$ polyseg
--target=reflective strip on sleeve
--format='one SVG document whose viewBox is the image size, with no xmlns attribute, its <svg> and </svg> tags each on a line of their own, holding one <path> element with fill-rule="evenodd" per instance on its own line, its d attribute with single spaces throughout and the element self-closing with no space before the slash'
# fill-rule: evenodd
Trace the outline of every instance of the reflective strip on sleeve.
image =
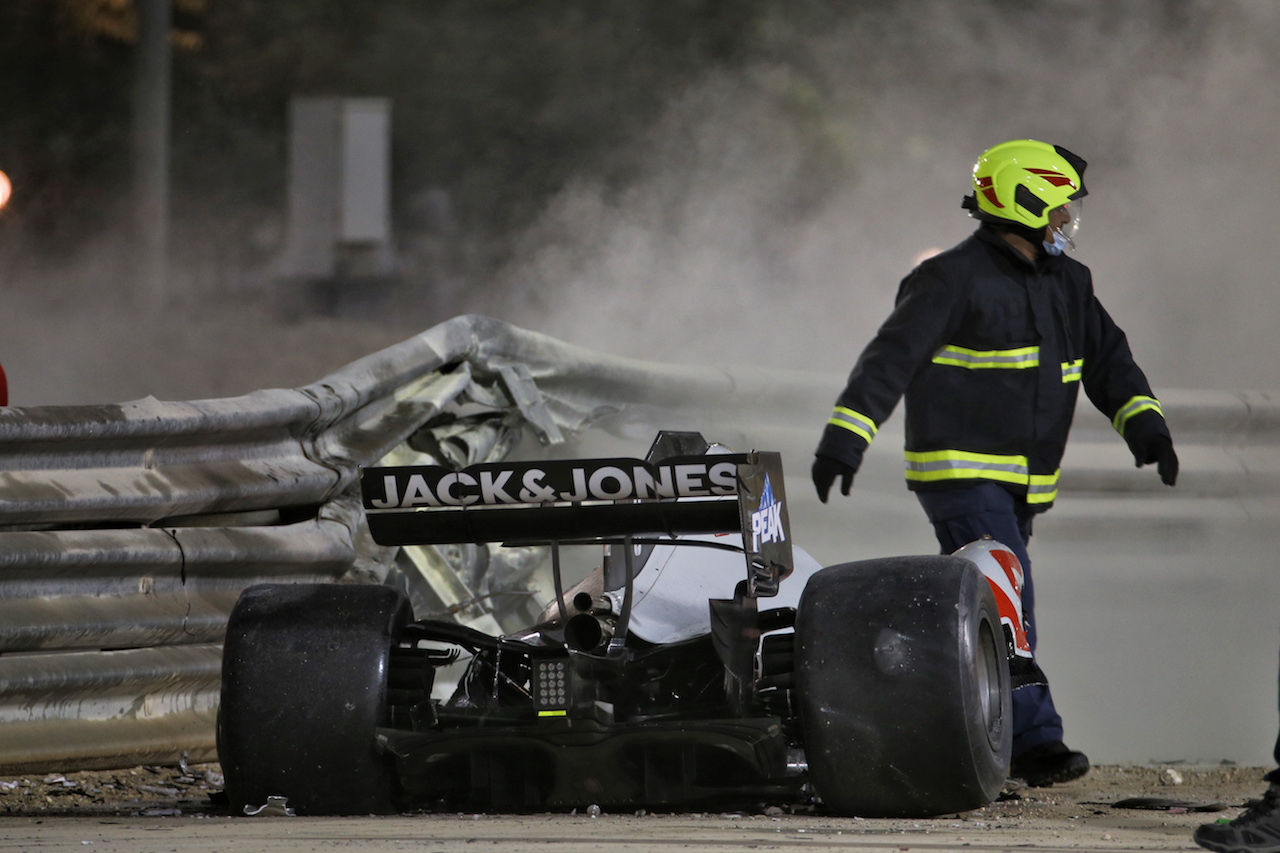
<svg viewBox="0 0 1280 853">
<path fill-rule="evenodd" d="M 1060 469 L 1051 475 L 1030 475 L 1026 500 L 1028 504 L 1041 504 L 1052 503 L 1057 497 Z"/>
<path fill-rule="evenodd" d="M 1154 410 L 1163 417 L 1163 413 L 1159 401 L 1152 397 L 1146 396 L 1135 396 L 1122 406 L 1117 412 L 1112 422 L 1114 429 L 1123 437 L 1126 424 L 1133 417 L 1145 411 Z"/>
<path fill-rule="evenodd" d="M 1016 369 L 1033 368 L 1039 366 L 1039 346 L 1034 346 L 1003 350 L 980 351 L 952 345 L 948 345 L 941 348 L 933 357 L 932 363 L 972 369 Z"/>
<path fill-rule="evenodd" d="M 838 406 L 834 408 L 833 414 L 828 423 L 848 430 L 860 436 L 866 441 L 870 443 L 878 429 L 873 420 L 865 415 L 844 407 Z"/>
<path fill-rule="evenodd" d="M 938 482 L 956 479 L 985 479 L 1021 485 L 1027 485 L 1029 477 L 1028 459 L 1024 456 L 983 454 L 963 451 L 945 450 L 924 452 L 906 451 L 906 480 L 920 482 Z"/>
<path fill-rule="evenodd" d="M 1082 375 L 1083 359 L 1077 359 L 1070 362 L 1064 362 L 1061 364 L 1062 370 L 1062 379 L 1063 383 L 1067 383 L 1081 380 Z"/>
</svg>

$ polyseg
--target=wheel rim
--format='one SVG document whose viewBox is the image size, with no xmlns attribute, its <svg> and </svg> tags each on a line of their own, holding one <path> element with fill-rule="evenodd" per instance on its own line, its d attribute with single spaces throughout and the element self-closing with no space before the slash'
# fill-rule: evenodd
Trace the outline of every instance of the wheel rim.
<svg viewBox="0 0 1280 853">
<path fill-rule="evenodd" d="M 994 748 L 999 745 L 1003 715 L 1003 696 L 998 657 L 999 651 L 990 620 L 982 619 L 979 624 L 976 663 L 976 670 L 979 698 L 984 725 L 989 741 Z"/>
</svg>

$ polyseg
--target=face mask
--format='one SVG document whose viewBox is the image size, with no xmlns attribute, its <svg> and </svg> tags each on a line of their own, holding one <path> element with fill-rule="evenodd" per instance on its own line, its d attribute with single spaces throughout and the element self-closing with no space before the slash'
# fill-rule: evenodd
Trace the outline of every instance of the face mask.
<svg viewBox="0 0 1280 853">
<path fill-rule="evenodd" d="M 1068 247 L 1075 248 L 1070 238 L 1057 229 L 1052 228 L 1048 230 L 1052 237 L 1052 242 L 1046 241 L 1043 244 L 1045 251 L 1052 256 L 1057 256 L 1062 254 Z"/>
<path fill-rule="evenodd" d="M 1083 204 L 1082 200 L 1074 200 L 1061 208 L 1069 217 L 1068 221 L 1060 227 L 1048 227 L 1050 240 L 1044 241 L 1043 245 L 1047 253 L 1052 256 L 1060 256 L 1067 248 L 1075 250 L 1074 235 L 1078 232 L 1081 219 Z"/>
</svg>

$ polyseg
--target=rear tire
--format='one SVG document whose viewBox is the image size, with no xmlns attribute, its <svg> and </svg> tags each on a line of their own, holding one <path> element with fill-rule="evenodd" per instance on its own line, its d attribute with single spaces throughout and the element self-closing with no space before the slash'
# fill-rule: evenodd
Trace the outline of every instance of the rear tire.
<svg viewBox="0 0 1280 853">
<path fill-rule="evenodd" d="M 385 722 L 387 665 L 397 635 L 413 615 L 405 594 L 389 587 L 328 584 L 263 584 L 245 589 L 230 616 L 224 648 L 217 739 L 226 792 L 234 813 L 265 804 L 268 796 L 285 796 L 297 814 L 384 814 L 396 812 L 396 788 L 392 760 L 375 749 L 376 728 Z"/>
<path fill-rule="evenodd" d="M 832 813 L 870 817 L 924 817 L 964 811 L 988 805 L 998 794 L 1007 776 L 1012 740 L 1010 680 L 998 610 L 987 580 L 970 561 L 948 556 L 917 556 L 864 561 L 829 567 L 809 578 L 797 614 L 797 688 L 806 757 L 815 790 Z"/>
</svg>

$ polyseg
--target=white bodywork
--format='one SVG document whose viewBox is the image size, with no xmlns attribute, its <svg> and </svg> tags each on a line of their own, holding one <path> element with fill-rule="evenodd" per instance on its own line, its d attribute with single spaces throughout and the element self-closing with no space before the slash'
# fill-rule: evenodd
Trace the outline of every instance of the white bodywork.
<svg viewBox="0 0 1280 853">
<path fill-rule="evenodd" d="M 954 556 L 965 558 L 974 563 L 985 575 L 995 595 L 1002 625 L 1012 634 L 1014 654 L 1030 659 L 1033 655 L 1025 630 L 1022 611 L 1021 592 L 1024 581 L 1023 569 L 1016 555 L 1006 546 L 989 537 L 969 543 L 954 552 Z"/>
<path fill-rule="evenodd" d="M 710 633 L 709 599 L 732 599 L 736 585 L 747 578 L 746 560 L 741 552 L 694 545 L 662 545 L 655 546 L 634 580 L 632 613 L 628 631 L 649 643 L 673 643 Z M 761 609 L 797 606 L 808 578 L 822 567 L 814 558 L 800 548 L 793 548 L 795 570 L 781 582 L 778 596 L 758 599 Z M 742 538 L 740 532 L 680 537 L 679 542 L 702 541 L 741 548 Z M 615 612 L 621 611 L 623 590 L 607 592 Z"/>
</svg>

